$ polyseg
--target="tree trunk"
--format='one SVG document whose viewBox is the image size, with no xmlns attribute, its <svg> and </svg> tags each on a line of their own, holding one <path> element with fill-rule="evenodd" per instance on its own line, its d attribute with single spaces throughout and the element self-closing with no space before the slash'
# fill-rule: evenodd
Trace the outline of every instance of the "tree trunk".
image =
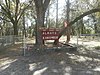
<svg viewBox="0 0 100 75">
<path fill-rule="evenodd" d="M 67 38 L 66 43 L 68 44 L 70 40 L 70 35 L 71 33 L 70 28 L 72 27 L 68 27 L 67 30 Z"/>
<path fill-rule="evenodd" d="M 18 35 L 18 31 L 17 22 L 14 22 L 13 25 L 14 31 L 14 35 Z"/>
<path fill-rule="evenodd" d="M 50 0 L 41 0 L 37 1 L 39 0 L 34 0 L 37 14 L 36 27 L 36 44 L 39 45 L 43 45 L 43 40 L 42 40 L 40 28 L 43 27 L 44 27 L 44 23 L 45 13 L 49 4 Z"/>
<path fill-rule="evenodd" d="M 43 44 L 43 39 L 42 41 L 41 32 L 40 30 L 43 26 L 44 28 L 44 13 L 42 9 L 40 7 L 37 12 L 37 16 L 36 27 L 36 31 L 37 29 L 36 34 L 36 44 L 41 45 Z"/>
<path fill-rule="evenodd" d="M 95 34 L 98 33 L 97 24 L 94 24 Z"/>
<path fill-rule="evenodd" d="M 69 18 L 70 12 L 70 2 L 71 1 L 67 0 L 67 10 L 66 14 L 67 20 L 67 25 L 69 23 L 70 17 Z M 68 44 L 70 40 L 70 26 L 68 26 L 66 31 L 67 31 L 66 37 L 67 35 L 66 43 Z"/>
<path fill-rule="evenodd" d="M 83 19 L 81 19 L 80 22 L 82 26 L 81 27 L 81 31 L 80 29 L 81 34 L 84 34 L 84 29 L 85 29 L 83 21 Z"/>
</svg>

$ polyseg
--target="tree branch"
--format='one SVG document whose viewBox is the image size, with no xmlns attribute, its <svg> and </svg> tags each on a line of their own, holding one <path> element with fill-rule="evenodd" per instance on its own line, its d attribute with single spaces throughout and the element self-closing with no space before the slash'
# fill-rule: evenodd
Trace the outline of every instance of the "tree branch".
<svg viewBox="0 0 100 75">
<path fill-rule="evenodd" d="M 10 11 L 8 10 L 10 9 L 3 8 L 5 7 L 0 4 L 2 11 L 3 9 L 4 15 L 8 16 L 6 17 L 10 19 L 10 21 L 14 22 L 13 16 L 12 18 Z"/>
<path fill-rule="evenodd" d="M 50 0 L 45 0 L 44 5 L 43 3 L 43 8 L 44 12 L 45 12 L 50 2 Z"/>
<path fill-rule="evenodd" d="M 86 16 L 93 13 L 98 12 L 100 12 L 100 8 L 95 8 L 97 9 L 92 9 L 86 12 L 85 12 L 79 16 L 77 17 L 72 21 L 67 25 L 70 26 L 72 25 L 79 20 L 85 16 Z M 67 27 L 63 28 L 58 37 L 59 38 L 67 31 Z M 56 40 L 53 42 L 56 43 L 58 41 Z"/>
<path fill-rule="evenodd" d="M 85 16 L 86 16 L 93 13 L 98 12 L 100 12 L 100 8 L 95 8 L 97 9 L 92 9 L 86 12 L 85 12 L 79 16 L 74 19 L 74 20 L 69 23 L 69 25 L 72 25 L 73 24 Z"/>
<path fill-rule="evenodd" d="M 19 20 L 23 14 L 25 10 L 29 7 L 30 4 L 28 5 L 24 8 L 23 8 L 22 12 L 21 12 L 19 17 L 18 17 L 17 21 L 19 21 Z"/>
<path fill-rule="evenodd" d="M 19 0 L 16 0 L 15 12 L 15 20 L 17 20 L 18 12 L 18 8 Z"/>
<path fill-rule="evenodd" d="M 4 20 L 8 22 L 12 22 L 8 20 L 1 17 L 0 18 L 2 20 Z"/>
<path fill-rule="evenodd" d="M 8 4 L 8 2 L 9 1 L 5 0 L 6 6 L 9 7 Z"/>
</svg>

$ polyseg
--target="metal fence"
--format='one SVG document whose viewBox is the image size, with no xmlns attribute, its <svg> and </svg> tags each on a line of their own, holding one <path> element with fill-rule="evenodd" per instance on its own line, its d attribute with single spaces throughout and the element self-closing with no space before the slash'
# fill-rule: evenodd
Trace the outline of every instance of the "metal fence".
<svg viewBox="0 0 100 75">
<path fill-rule="evenodd" d="M 3 49 L 4 49 L 10 46 L 15 44 L 17 42 L 22 42 L 22 37 L 20 36 L 15 36 L 11 35 L 9 36 L 1 36 L 0 39 L 0 50 Z"/>
</svg>

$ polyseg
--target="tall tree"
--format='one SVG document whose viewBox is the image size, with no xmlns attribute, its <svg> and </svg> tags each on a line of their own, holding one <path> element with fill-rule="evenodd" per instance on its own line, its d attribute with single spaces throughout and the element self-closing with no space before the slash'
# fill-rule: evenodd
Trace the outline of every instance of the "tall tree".
<svg viewBox="0 0 100 75">
<path fill-rule="evenodd" d="M 50 2 L 50 0 L 34 0 L 36 9 L 37 16 L 36 25 L 36 32 L 37 30 L 36 37 L 36 44 L 40 45 L 44 44 L 43 43 L 41 36 L 40 37 L 41 33 L 40 28 L 44 26 L 44 23 L 45 13 Z"/>
<path fill-rule="evenodd" d="M 68 24 L 70 19 L 70 17 L 69 19 L 70 11 L 70 0 L 68 0 L 66 1 L 67 7 L 66 6 L 67 10 L 66 15 L 67 21 Z M 66 36 L 67 35 L 66 43 L 69 43 L 70 39 L 70 26 L 69 27 L 68 25 L 67 30 Z"/>
<path fill-rule="evenodd" d="M 20 0 L 5 0 L 4 3 L 1 4 L 0 2 L 1 10 L 2 8 L 1 15 L 2 13 L 4 17 L 0 17 L 1 19 L 12 23 L 14 30 L 14 35 L 18 35 L 18 23 L 23 14 L 25 10 L 25 8 L 26 10 L 29 5 L 24 6 L 24 4 L 21 4 Z M 5 17 L 6 17 L 6 18 L 5 19 Z"/>
</svg>

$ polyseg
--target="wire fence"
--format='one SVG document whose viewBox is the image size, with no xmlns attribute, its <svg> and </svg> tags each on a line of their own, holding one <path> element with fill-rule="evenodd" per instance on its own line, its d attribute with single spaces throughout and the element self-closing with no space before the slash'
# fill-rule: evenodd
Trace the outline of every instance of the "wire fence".
<svg viewBox="0 0 100 75">
<path fill-rule="evenodd" d="M 8 35 L 10 36 L 1 36 L 0 39 L 0 50 L 4 49 L 10 46 L 15 44 L 17 42 L 21 42 L 22 44 L 23 38 L 20 36 Z"/>
</svg>

